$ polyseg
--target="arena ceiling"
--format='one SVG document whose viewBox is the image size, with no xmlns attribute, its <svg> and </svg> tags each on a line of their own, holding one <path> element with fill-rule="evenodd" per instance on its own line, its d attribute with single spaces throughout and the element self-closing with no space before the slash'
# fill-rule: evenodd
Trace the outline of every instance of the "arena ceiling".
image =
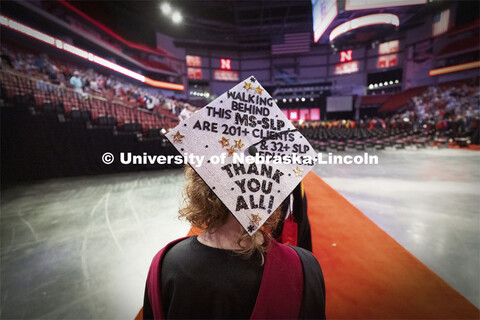
<svg viewBox="0 0 480 320">
<path fill-rule="evenodd" d="M 221 42 L 228 44 L 244 44 L 267 41 L 269 42 L 272 34 L 281 34 L 287 32 L 306 32 L 311 31 L 312 25 L 311 4 L 309 0 L 269 1 L 229 1 L 207 0 L 199 1 L 186 0 L 182 1 L 170 1 L 172 7 L 179 10 L 183 16 L 183 22 L 178 25 L 173 24 L 170 20 L 161 13 L 160 7 L 161 1 L 104 1 L 100 2 L 86 1 L 68 1 L 73 5 L 104 24 L 109 25 L 116 31 L 133 40 L 154 40 L 145 38 L 145 32 L 152 34 L 157 31 L 170 35 L 177 39 L 194 40 Z"/>
<path fill-rule="evenodd" d="M 131 40 L 155 46 L 155 31 L 169 35 L 186 45 L 196 45 L 216 47 L 232 46 L 253 47 L 269 46 L 272 36 L 286 33 L 301 32 L 311 32 L 312 26 L 311 0 L 259 0 L 255 1 L 245 0 L 222 1 L 218 0 L 182 0 L 176 1 L 170 0 L 171 6 L 181 12 L 183 16 L 183 22 L 177 25 L 161 13 L 160 6 L 163 1 L 68 1 L 73 5 L 100 22 L 110 27 L 116 32 Z M 435 10 L 446 5 L 452 1 L 434 1 L 426 5 L 355 11 L 340 11 L 337 17 L 326 32 L 327 35 L 336 26 L 344 22 L 369 13 L 385 12 L 397 14 L 400 20 L 400 30 L 413 26 L 420 22 L 426 10 Z M 342 39 L 350 44 L 363 43 L 387 37 L 392 34 L 391 28 L 362 29 Z M 326 44 L 328 36 L 324 36 L 320 42 Z M 337 41 L 336 45 L 341 46 L 343 41 Z"/>
</svg>

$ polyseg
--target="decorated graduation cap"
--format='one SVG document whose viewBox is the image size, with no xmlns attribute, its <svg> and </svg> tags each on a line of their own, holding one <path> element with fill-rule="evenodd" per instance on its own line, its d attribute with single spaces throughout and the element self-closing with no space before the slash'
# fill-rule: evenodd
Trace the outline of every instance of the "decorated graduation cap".
<svg viewBox="0 0 480 320">
<path fill-rule="evenodd" d="M 252 75 L 232 88 L 179 124 L 166 135 L 179 152 L 189 159 L 193 156 L 205 156 L 202 165 L 189 162 L 195 170 L 231 212 L 250 235 L 256 232 L 300 182 L 313 166 L 316 154 L 307 140 L 285 116 L 268 93 Z"/>
</svg>

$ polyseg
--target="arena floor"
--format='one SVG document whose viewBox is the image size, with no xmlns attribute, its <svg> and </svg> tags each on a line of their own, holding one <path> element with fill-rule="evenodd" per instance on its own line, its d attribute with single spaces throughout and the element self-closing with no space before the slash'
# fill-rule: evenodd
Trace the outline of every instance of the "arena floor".
<svg viewBox="0 0 480 320">
<path fill-rule="evenodd" d="M 1 318 L 101 318 L 132 319 L 141 307 L 146 273 L 151 259 L 158 249 L 170 240 L 185 235 L 189 229 L 188 224 L 177 219 L 176 212 L 183 183 L 181 169 L 88 177 L 58 179 L 19 185 L 2 190 L 1 209 Z M 314 171 L 396 240 L 477 306 L 480 307 L 480 236 L 479 196 L 480 184 L 480 152 L 447 149 L 439 150 L 423 150 L 390 150 L 374 152 L 379 158 L 379 165 L 317 165 Z"/>
<path fill-rule="evenodd" d="M 468 299 L 476 306 L 480 305 L 480 153 L 475 151 L 446 149 L 435 149 L 417 150 L 412 149 L 379 151 L 371 153 L 379 156 L 379 164 L 367 166 L 357 165 L 317 165 L 313 171 L 348 200 L 404 247 Z"/>
</svg>

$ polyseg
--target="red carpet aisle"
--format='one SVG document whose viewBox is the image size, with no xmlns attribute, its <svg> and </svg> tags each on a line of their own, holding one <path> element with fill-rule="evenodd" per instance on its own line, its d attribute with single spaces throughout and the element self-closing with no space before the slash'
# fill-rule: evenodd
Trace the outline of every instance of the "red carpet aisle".
<svg viewBox="0 0 480 320">
<path fill-rule="evenodd" d="M 308 201 L 308 210 L 312 231 L 314 253 L 322 266 L 326 282 L 327 318 L 332 319 L 342 318 L 373 319 L 480 319 L 480 311 L 472 304 L 405 249 L 315 174 L 311 171 L 304 180 Z"/>
<path fill-rule="evenodd" d="M 468 147 L 464 148 L 462 148 L 457 145 L 451 144 L 453 145 L 449 145 L 448 148 L 458 149 L 467 150 L 476 151 L 480 151 L 480 145 L 476 145 L 472 144 L 468 145 Z"/>
</svg>

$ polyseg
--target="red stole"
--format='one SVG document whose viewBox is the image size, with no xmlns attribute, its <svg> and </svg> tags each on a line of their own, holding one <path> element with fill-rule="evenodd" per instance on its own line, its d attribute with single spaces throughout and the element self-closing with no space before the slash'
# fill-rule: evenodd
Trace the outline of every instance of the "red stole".
<svg viewBox="0 0 480 320">
<path fill-rule="evenodd" d="M 288 245 L 297 246 L 298 238 L 298 224 L 294 221 L 293 214 L 291 214 L 288 218 L 284 220 L 283 228 L 282 233 L 279 238 L 277 238 L 278 241 L 284 244 Z"/>
<path fill-rule="evenodd" d="M 300 259 L 297 254 L 292 248 L 278 243 L 272 239 L 271 246 L 266 255 L 262 280 L 255 305 L 252 313 L 250 319 L 297 319 L 299 315 L 301 307 L 303 294 L 303 273 Z M 153 313 L 155 319 L 165 319 L 161 297 L 161 268 L 163 259 L 167 251 L 176 244 L 186 238 L 185 236 L 170 243 L 157 253 L 153 260 L 148 273 L 147 282 L 148 295 L 151 305 Z"/>
</svg>

